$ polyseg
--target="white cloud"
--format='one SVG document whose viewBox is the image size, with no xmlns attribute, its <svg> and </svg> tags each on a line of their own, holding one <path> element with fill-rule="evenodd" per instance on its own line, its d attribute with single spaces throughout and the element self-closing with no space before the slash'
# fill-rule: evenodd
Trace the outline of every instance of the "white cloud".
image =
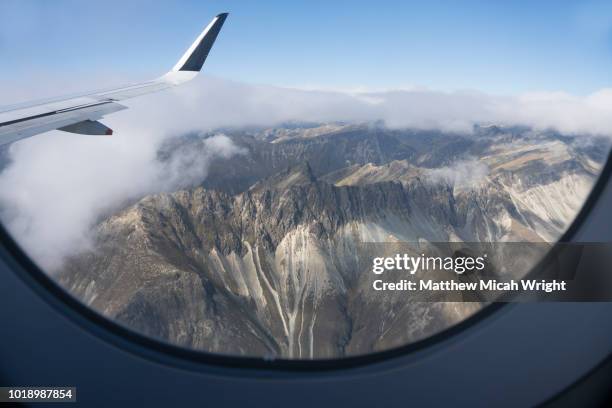
<svg viewBox="0 0 612 408">
<path fill-rule="evenodd" d="M 555 129 L 565 133 L 612 136 L 612 89 L 604 89 L 586 96 L 575 96 L 563 92 L 531 93 L 514 96 L 496 96 L 474 91 L 442 92 L 422 89 L 402 90 L 378 92 L 354 91 L 348 92 L 317 90 L 301 90 L 259 85 L 249 85 L 205 77 L 195 85 L 179 88 L 164 100 L 172 102 L 166 104 L 151 100 L 150 106 L 138 105 L 145 111 L 160 109 L 158 117 L 167 120 L 171 115 L 183 123 L 192 123 L 195 128 L 211 129 L 216 127 L 253 125 L 270 126 L 281 122 L 293 120 L 321 122 L 338 120 L 357 121 L 384 120 L 388 126 L 400 128 L 407 127 L 464 132 L 471 132 L 475 123 L 521 124 L 539 129 Z"/>
<path fill-rule="evenodd" d="M 53 132 L 15 144 L 11 148 L 12 164 L 0 174 L 0 206 L 3 210 L 1 218 L 10 231 L 34 260 L 47 270 L 58 268 L 65 256 L 75 251 L 87 248 L 90 244 L 89 230 L 102 214 L 125 202 L 153 192 L 170 191 L 193 185 L 206 178 L 209 163 L 213 157 L 228 157 L 241 152 L 225 135 L 218 135 L 205 140 L 203 153 L 190 150 L 180 150 L 165 161 L 157 160 L 157 149 L 165 138 L 162 133 L 125 126 L 122 137 L 113 138 L 76 136 Z"/>
<path fill-rule="evenodd" d="M 489 171 L 488 165 L 474 158 L 471 158 L 455 162 L 449 166 L 433 169 L 428 169 L 425 174 L 426 180 L 435 183 L 443 182 L 448 184 L 457 189 L 472 189 L 481 185 L 486 182 Z"/>
</svg>

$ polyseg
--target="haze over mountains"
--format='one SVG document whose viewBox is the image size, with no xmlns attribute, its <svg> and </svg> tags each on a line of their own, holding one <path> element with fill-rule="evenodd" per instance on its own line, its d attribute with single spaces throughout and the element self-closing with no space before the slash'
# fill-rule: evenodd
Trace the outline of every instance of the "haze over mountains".
<svg viewBox="0 0 612 408">
<path fill-rule="evenodd" d="M 187 347 L 229 354 L 299 358 L 327 358 L 361 354 L 406 344 L 431 335 L 471 315 L 481 307 L 478 303 L 422 303 L 406 301 L 406 295 L 371 290 L 371 272 L 359 264 L 359 244 L 370 242 L 489 242 L 508 241 L 549 242 L 558 239 L 583 204 L 607 155 L 608 143 L 605 139 L 570 137 L 551 131 L 534 131 L 525 127 L 477 126 L 471 135 L 439 131 L 389 129 L 381 123 L 332 123 L 293 123 L 269 129 L 223 129 L 240 153 L 228 157 L 212 157 L 207 177 L 191 189 L 145 196 L 107 215 L 93 228 L 94 246 L 73 255 L 55 274 L 59 282 L 79 298 L 105 315 L 146 334 Z M 161 162 L 170 161 L 179 152 L 206 153 L 211 135 L 190 134 L 167 141 L 157 154 Z"/>
</svg>

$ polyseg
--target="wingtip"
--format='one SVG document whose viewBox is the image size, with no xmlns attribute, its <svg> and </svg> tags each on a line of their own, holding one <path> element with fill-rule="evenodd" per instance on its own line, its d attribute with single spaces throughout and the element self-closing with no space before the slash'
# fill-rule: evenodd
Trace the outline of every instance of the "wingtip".
<svg viewBox="0 0 612 408">
<path fill-rule="evenodd" d="M 210 23 L 174 67 L 171 71 L 186 71 L 199 72 L 207 57 L 229 13 L 220 13 Z"/>
</svg>

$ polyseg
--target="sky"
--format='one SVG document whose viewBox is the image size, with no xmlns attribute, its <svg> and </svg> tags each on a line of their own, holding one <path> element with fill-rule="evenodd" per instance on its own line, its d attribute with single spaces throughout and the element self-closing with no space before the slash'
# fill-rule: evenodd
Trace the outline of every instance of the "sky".
<svg viewBox="0 0 612 408">
<path fill-rule="evenodd" d="M 612 1 L 450 1 L 363 0 L 341 1 L 237 1 L 151 1 L 1 0 L 0 6 L 0 87 L 7 82 L 27 83 L 33 76 L 67 78 L 92 78 L 93 88 L 104 87 L 122 79 L 148 79 L 168 70 L 211 18 L 218 13 L 227 11 L 231 14 L 205 67 L 209 75 L 243 82 L 309 89 L 371 90 L 424 88 L 447 91 L 471 89 L 496 94 L 517 94 L 536 91 L 563 91 L 578 95 L 585 95 L 612 85 Z"/>
<path fill-rule="evenodd" d="M 184 86 L 120 102 L 130 108 L 101 119 L 116 132 L 112 137 L 99 138 L 53 131 L 9 145 L 10 164 L 0 172 L 0 218 L 32 258 L 49 271 L 59 267 L 67 255 L 91 247 L 91 227 L 119 204 L 138 199 L 147 194 L 172 191 L 198 184 L 206 177 L 212 159 L 247 154 L 217 130 L 224 127 L 271 126 L 293 120 L 311 122 L 383 120 L 388 127 L 426 129 L 470 133 L 475 123 L 522 124 L 537 129 L 552 129 L 577 136 L 612 135 L 612 2 L 514 1 L 349 1 L 152 1 L 0 0 L 0 106 L 156 78 L 170 69 L 215 14 L 231 12 L 204 67 L 204 73 Z M 169 160 L 161 163 L 157 151 L 169 138 L 195 131 L 217 133 L 205 141 L 206 155 L 180 150 Z M 437 177 L 482 174 L 482 170 L 460 162 Z"/>
</svg>

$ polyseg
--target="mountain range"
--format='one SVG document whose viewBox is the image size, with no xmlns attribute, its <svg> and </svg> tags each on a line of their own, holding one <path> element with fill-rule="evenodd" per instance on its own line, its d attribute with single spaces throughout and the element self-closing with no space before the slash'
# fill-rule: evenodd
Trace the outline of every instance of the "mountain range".
<svg viewBox="0 0 612 408">
<path fill-rule="evenodd" d="M 598 174 L 609 146 L 604 139 L 562 135 L 552 131 L 537 131 L 524 127 L 476 126 L 472 134 L 389 128 L 380 123 L 291 123 L 268 129 L 221 129 L 244 152 L 229 159 L 214 159 L 206 179 L 193 187 L 174 192 L 149 195 L 108 215 L 92 228 L 94 247 L 70 257 L 54 275 L 63 287 L 101 313 L 137 331 L 182 346 L 223 354 L 305 359 L 335 358 L 388 349 L 426 338 L 470 316 L 483 306 L 477 302 L 432 302 L 410 301 L 405 293 L 372 291 L 372 274 L 363 263 L 363 243 L 500 242 L 552 242 L 558 239 L 579 211 Z M 186 149 L 203 152 L 205 139 L 214 133 L 186 135 L 169 140 L 158 153 L 161 162 Z"/>
</svg>

